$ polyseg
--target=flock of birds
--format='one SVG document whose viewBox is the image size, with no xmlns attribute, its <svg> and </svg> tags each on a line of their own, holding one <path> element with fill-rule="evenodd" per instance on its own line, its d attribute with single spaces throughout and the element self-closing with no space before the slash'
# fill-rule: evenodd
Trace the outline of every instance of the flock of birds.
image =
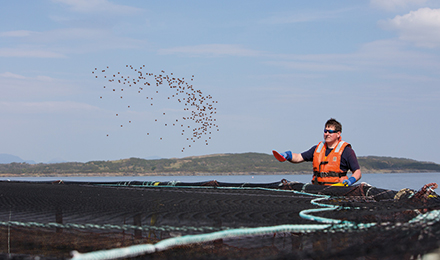
<svg viewBox="0 0 440 260">
<path fill-rule="evenodd" d="M 203 95 L 202 91 L 194 88 L 193 85 L 186 82 L 184 78 L 176 78 L 171 72 L 168 76 L 163 69 L 159 74 L 150 73 L 144 71 L 145 65 L 138 68 L 131 65 L 126 65 L 126 69 L 129 69 L 129 73 L 123 74 L 120 72 L 110 74 L 108 65 L 105 70 L 96 68 L 92 71 L 96 79 L 100 78 L 104 78 L 107 83 L 102 87 L 122 100 L 124 96 L 122 93 L 137 91 L 137 94 L 143 96 L 144 92 L 148 93 L 145 99 L 152 107 L 155 101 L 154 96 L 164 98 L 158 93 L 163 92 L 170 93 L 165 99 L 178 101 L 186 115 L 172 120 L 172 126 L 181 128 L 181 136 L 186 137 L 186 141 L 193 143 L 201 139 L 208 145 L 213 129 L 219 131 L 215 116 L 217 107 L 213 106 L 219 102 L 214 101 L 212 95 Z M 162 126 L 166 127 L 170 127 L 171 123 L 167 122 Z M 157 118 L 151 123 L 159 123 Z M 127 104 L 127 109 L 131 108 L 131 104 Z M 183 147 L 181 151 L 184 152 L 186 147 Z M 192 74 L 191 81 L 195 78 Z M 117 88 L 118 85 L 122 85 L 121 88 Z M 162 116 L 167 115 L 163 111 Z M 145 135 L 151 135 L 148 131 Z M 162 140 L 163 136 L 158 136 Z M 119 116 L 118 112 L 115 116 Z M 127 123 L 131 123 L 130 119 Z M 122 123 L 119 127 L 123 127 Z M 187 147 L 191 147 L 190 143 Z M 100 96 L 101 100 L 104 97 Z"/>
</svg>

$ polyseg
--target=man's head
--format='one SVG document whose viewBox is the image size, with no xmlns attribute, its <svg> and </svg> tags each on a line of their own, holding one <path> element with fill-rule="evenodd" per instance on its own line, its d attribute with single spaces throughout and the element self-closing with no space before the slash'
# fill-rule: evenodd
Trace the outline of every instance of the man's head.
<svg viewBox="0 0 440 260">
<path fill-rule="evenodd" d="M 324 140 L 329 148 L 334 148 L 337 143 L 341 140 L 341 134 L 342 128 L 341 124 L 337 121 L 335 119 L 331 118 L 326 122 L 324 132 Z"/>
<path fill-rule="evenodd" d="M 342 132 L 342 126 L 336 119 L 332 118 L 328 120 L 325 124 L 325 128 L 329 128 L 329 127 L 334 129 L 334 130 L 338 132 Z"/>
</svg>

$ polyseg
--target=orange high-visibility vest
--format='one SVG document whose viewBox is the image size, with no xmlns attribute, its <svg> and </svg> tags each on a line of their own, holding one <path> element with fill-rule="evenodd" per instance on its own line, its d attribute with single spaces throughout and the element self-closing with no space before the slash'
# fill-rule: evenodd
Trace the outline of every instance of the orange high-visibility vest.
<svg viewBox="0 0 440 260">
<path fill-rule="evenodd" d="M 320 142 L 317 146 L 314 152 L 313 161 L 313 169 L 314 175 L 312 179 L 312 184 L 327 185 L 331 185 L 337 183 L 341 183 L 343 180 L 348 179 L 347 172 L 341 171 L 340 166 L 341 156 L 346 146 L 352 146 L 344 141 L 339 141 L 336 147 L 325 157 L 325 153 L 327 148 L 324 142 Z"/>
</svg>

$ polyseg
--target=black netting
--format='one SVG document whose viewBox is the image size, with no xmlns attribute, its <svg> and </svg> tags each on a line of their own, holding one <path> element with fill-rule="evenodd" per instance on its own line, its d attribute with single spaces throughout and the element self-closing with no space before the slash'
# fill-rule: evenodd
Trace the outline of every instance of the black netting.
<svg viewBox="0 0 440 260">
<path fill-rule="evenodd" d="M 324 207 L 311 203 L 318 198 L 323 198 L 318 202 L 335 206 L 336 210 L 317 212 L 311 215 L 336 220 L 351 221 L 352 226 L 341 228 L 336 224 L 323 230 L 304 230 L 300 232 L 275 232 L 271 234 L 222 239 L 203 243 L 179 246 L 163 251 L 136 257 L 146 259 L 361 259 L 410 259 L 427 253 L 440 247 L 440 228 L 439 219 L 411 222 L 416 216 L 440 210 L 440 199 L 428 186 L 418 191 L 394 191 L 375 188 L 365 184 L 349 187 L 328 187 L 283 181 L 265 184 L 223 183 L 215 181 L 192 183 L 146 182 L 87 183 L 73 182 L 35 183 L 23 182 L 0 182 L 0 251 L 3 258 L 24 258 L 32 256 L 43 258 L 68 258 L 72 250 L 84 252 L 123 247 L 139 244 L 152 244 L 174 237 L 209 233 L 240 228 L 268 227 L 280 225 L 311 225 L 320 224 L 312 219 L 300 216 L 300 212 L 309 209 L 319 209 Z M 362 223 L 366 224 L 377 223 L 367 228 L 360 228 Z"/>
</svg>

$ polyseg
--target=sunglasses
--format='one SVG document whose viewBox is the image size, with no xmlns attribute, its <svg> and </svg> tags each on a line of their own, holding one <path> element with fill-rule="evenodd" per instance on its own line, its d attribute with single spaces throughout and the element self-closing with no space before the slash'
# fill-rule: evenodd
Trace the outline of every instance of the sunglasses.
<svg viewBox="0 0 440 260">
<path fill-rule="evenodd" d="M 324 133 L 330 133 L 331 134 L 336 133 L 339 131 L 327 129 L 324 129 Z"/>
</svg>

